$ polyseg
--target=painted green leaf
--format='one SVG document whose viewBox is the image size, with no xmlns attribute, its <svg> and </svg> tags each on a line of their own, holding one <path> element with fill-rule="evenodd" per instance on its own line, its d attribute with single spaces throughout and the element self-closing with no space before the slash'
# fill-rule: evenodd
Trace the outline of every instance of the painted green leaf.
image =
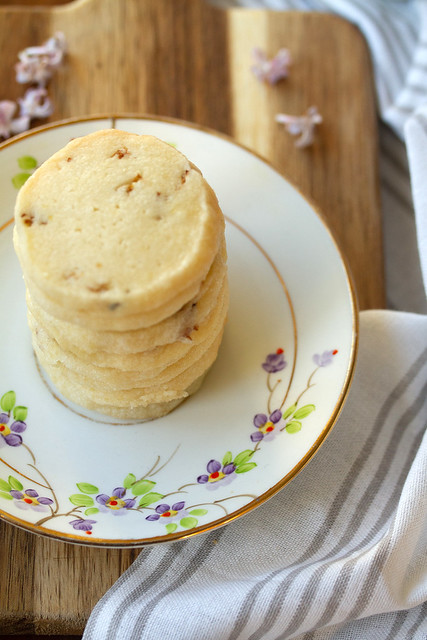
<svg viewBox="0 0 427 640">
<path fill-rule="evenodd" d="M 151 492 L 152 493 L 148 493 L 142 497 L 139 503 L 139 506 L 148 506 L 159 500 L 163 499 L 163 495 L 159 493 Z"/>
<path fill-rule="evenodd" d="M 30 170 L 36 168 L 37 164 L 37 160 L 34 157 L 30 156 L 23 156 L 17 159 L 19 168 L 25 170 Z"/>
<path fill-rule="evenodd" d="M 296 410 L 297 406 L 296 404 L 292 404 L 283 414 L 283 419 L 287 420 L 286 419 L 293 414 L 294 411 Z"/>
<path fill-rule="evenodd" d="M 297 432 L 301 430 L 302 424 L 302 423 L 296 420 L 291 421 L 286 427 L 286 431 L 291 434 L 297 433 Z"/>
<path fill-rule="evenodd" d="M 145 494 L 151 490 L 156 484 L 156 482 L 144 479 L 133 484 L 132 489 L 132 493 L 136 496 L 142 495 Z"/>
<path fill-rule="evenodd" d="M 13 410 L 13 416 L 15 420 L 20 421 L 25 421 L 26 417 L 27 417 L 28 411 L 27 407 L 21 406 L 15 406 Z"/>
<path fill-rule="evenodd" d="M 224 456 L 222 461 L 222 465 L 225 466 L 231 463 L 232 461 L 232 454 L 229 450 Z"/>
<path fill-rule="evenodd" d="M 10 485 L 13 490 L 15 490 L 22 491 L 23 487 L 22 483 L 16 478 L 10 475 L 8 479 Z"/>
<path fill-rule="evenodd" d="M 81 507 L 90 507 L 94 505 L 94 501 L 93 498 L 87 495 L 79 494 L 74 494 L 69 497 L 70 501 L 73 505 Z"/>
<path fill-rule="evenodd" d="M 166 528 L 167 533 L 169 533 L 170 534 L 175 532 L 178 527 L 179 526 L 175 523 L 170 523 L 168 524 L 167 524 L 165 528 Z"/>
<path fill-rule="evenodd" d="M 300 420 L 308 416 L 311 412 L 315 410 L 315 405 L 311 404 L 309 404 L 302 407 L 296 411 L 293 417 L 297 420 Z"/>
<path fill-rule="evenodd" d="M 84 515 L 90 516 L 88 515 L 93 515 L 99 512 L 99 509 L 95 507 L 91 507 L 91 508 L 86 509 L 84 513 L 86 514 Z"/>
<path fill-rule="evenodd" d="M 0 401 L 0 405 L 4 412 L 10 412 L 13 408 L 15 404 L 16 400 L 16 395 L 14 391 L 8 391 L 1 397 Z"/>
<path fill-rule="evenodd" d="M 245 473 L 251 470 L 257 466 L 256 463 L 250 462 L 251 463 L 246 463 L 238 466 L 235 471 L 237 474 L 241 473 Z"/>
<path fill-rule="evenodd" d="M 188 513 L 192 516 L 202 516 L 208 513 L 208 510 L 204 509 L 195 509 L 191 511 Z"/>
<path fill-rule="evenodd" d="M 28 173 L 18 173 L 12 177 L 12 182 L 13 186 L 17 189 L 19 189 L 23 186 L 30 176 L 32 174 Z"/>
<path fill-rule="evenodd" d="M 77 488 L 83 493 L 90 494 L 100 493 L 99 492 L 99 488 L 89 483 L 81 482 L 83 483 L 76 483 Z"/>
<path fill-rule="evenodd" d="M 193 517 L 185 517 L 180 520 L 180 524 L 183 528 L 188 529 L 190 529 L 196 527 L 198 523 L 197 519 Z"/>
<path fill-rule="evenodd" d="M 0 491 L 0 497 L 1 497 L 8 500 L 13 500 L 13 497 L 8 493 L 6 493 L 2 491 Z"/>
<path fill-rule="evenodd" d="M 233 461 L 236 466 L 240 466 L 240 465 L 245 463 L 250 460 L 250 458 L 254 455 L 254 451 L 249 449 L 244 451 L 243 451 L 237 455 Z"/>
<path fill-rule="evenodd" d="M 11 490 L 12 488 L 10 484 L 3 479 L 0 479 L 0 490 L 7 491 L 7 492 Z"/>
<path fill-rule="evenodd" d="M 129 473 L 124 480 L 123 484 L 124 488 L 129 489 L 136 481 L 136 477 L 134 474 L 130 473 Z"/>
</svg>

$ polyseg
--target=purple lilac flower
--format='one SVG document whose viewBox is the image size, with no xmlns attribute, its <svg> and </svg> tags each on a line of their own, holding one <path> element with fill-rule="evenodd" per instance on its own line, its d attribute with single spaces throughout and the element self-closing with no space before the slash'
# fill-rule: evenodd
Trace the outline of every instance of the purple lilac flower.
<svg viewBox="0 0 427 640">
<path fill-rule="evenodd" d="M 285 129 L 292 135 L 299 136 L 295 142 L 295 146 L 302 148 L 311 145 L 314 140 L 314 134 L 316 125 L 320 124 L 323 120 L 316 107 L 312 106 L 307 109 L 306 114 L 299 116 L 294 116 L 281 113 L 276 115 L 275 120 L 277 122 L 285 125 Z"/>
<path fill-rule="evenodd" d="M 218 460 L 210 460 L 207 466 L 207 474 L 200 475 L 197 479 L 198 484 L 206 484 L 207 488 L 212 489 L 218 488 L 218 482 L 223 486 L 230 483 L 232 481 L 236 467 L 232 462 L 223 466 Z"/>
<path fill-rule="evenodd" d="M 25 431 L 27 427 L 26 423 L 18 420 L 13 422 L 9 425 L 10 420 L 10 416 L 6 413 L 0 413 L 0 435 L 2 438 L 2 442 L 4 442 L 10 446 L 17 446 L 21 445 L 23 441 L 21 435 L 18 435 Z"/>
<path fill-rule="evenodd" d="M 18 117 L 14 117 L 17 107 L 15 102 L 8 100 L 2 100 L 0 103 L 0 138 L 7 138 L 11 136 L 22 132 L 28 129 L 30 120 L 28 116 L 22 115 Z"/>
<path fill-rule="evenodd" d="M 126 493 L 126 489 L 123 487 L 118 487 L 112 490 L 112 495 L 101 494 L 96 497 L 96 501 L 100 504 L 99 510 L 105 512 L 110 512 L 116 515 L 124 515 L 128 509 L 134 507 L 137 499 L 123 499 Z"/>
<path fill-rule="evenodd" d="M 29 47 L 25 49 L 18 54 L 19 61 L 16 65 L 16 82 L 21 83 L 31 83 L 33 86 L 27 90 L 23 98 L 18 99 L 20 109 L 19 116 L 15 117 L 17 108 L 17 104 L 13 101 L 7 100 L 0 101 L 0 138 L 6 138 L 25 131 L 29 128 L 32 119 L 44 118 L 52 114 L 53 109 L 45 87 L 53 72 L 61 65 L 66 49 L 65 34 L 58 32 L 41 46 Z"/>
<path fill-rule="evenodd" d="M 252 52 L 254 63 L 251 69 L 254 74 L 260 81 L 275 84 L 280 80 L 287 77 L 289 73 L 289 67 L 291 63 L 291 57 L 289 51 L 284 48 L 280 49 L 276 55 L 270 60 L 267 57 L 266 53 L 260 48 L 254 48 Z"/>
<path fill-rule="evenodd" d="M 34 88 L 27 90 L 23 98 L 18 98 L 18 102 L 20 107 L 20 115 L 23 117 L 27 117 L 30 119 L 45 118 L 51 115 L 53 111 L 52 104 L 48 96 L 46 88 Z"/>
<path fill-rule="evenodd" d="M 286 367 L 287 363 L 284 358 L 284 354 L 283 349 L 279 349 L 274 353 L 268 354 L 265 361 L 262 365 L 263 369 L 269 373 L 275 373 L 282 370 Z"/>
<path fill-rule="evenodd" d="M 328 350 L 330 351 L 325 351 L 321 354 L 316 354 L 313 356 L 313 360 L 318 367 L 324 367 L 329 365 L 332 363 L 333 357 L 339 352 L 336 350 Z"/>
<path fill-rule="evenodd" d="M 165 519 L 169 523 L 175 520 L 180 519 L 186 515 L 187 513 L 185 509 L 185 504 L 184 500 L 179 502 L 175 503 L 171 506 L 165 503 L 158 505 L 155 509 L 155 513 L 146 517 L 146 520 L 151 521 L 156 521 L 160 519 Z"/>
<path fill-rule="evenodd" d="M 47 506 L 53 504 L 53 500 L 50 498 L 41 496 L 33 489 L 27 489 L 22 491 L 16 490 L 12 490 L 8 493 L 14 498 L 14 502 L 17 507 L 21 509 L 31 509 L 35 511 L 48 511 Z"/>
<path fill-rule="evenodd" d="M 40 46 L 36 46 L 28 47 L 18 54 L 19 62 L 15 65 L 16 75 L 16 81 L 21 84 L 26 83 L 31 83 L 36 84 L 40 87 L 44 87 L 53 74 L 51 73 L 61 65 L 66 49 L 66 43 L 64 33 L 58 32 L 53 36 Z"/>
<path fill-rule="evenodd" d="M 250 437 L 253 442 L 258 442 L 264 439 L 268 439 L 271 440 L 277 433 L 277 427 L 282 419 L 282 414 L 280 410 L 275 410 L 268 418 L 266 414 L 256 414 L 252 423 L 257 427 L 258 431 L 252 433 Z"/>
<path fill-rule="evenodd" d="M 93 526 L 96 522 L 95 520 L 87 519 L 75 519 L 77 520 L 70 521 L 69 524 L 76 530 L 80 531 L 84 531 L 87 535 L 91 535 Z"/>
</svg>

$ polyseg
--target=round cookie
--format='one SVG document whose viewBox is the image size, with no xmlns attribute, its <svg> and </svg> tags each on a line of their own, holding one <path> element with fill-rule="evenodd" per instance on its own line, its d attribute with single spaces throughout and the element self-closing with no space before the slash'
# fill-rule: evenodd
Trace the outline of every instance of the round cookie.
<svg viewBox="0 0 427 640">
<path fill-rule="evenodd" d="M 153 374 L 186 357 L 194 347 L 204 342 L 217 333 L 219 327 L 223 324 L 227 309 L 226 302 L 229 296 L 225 279 L 223 289 L 220 293 L 217 303 L 204 322 L 199 325 L 194 325 L 189 329 L 186 341 L 178 340 L 173 343 L 138 352 L 121 354 L 104 351 L 99 351 L 95 353 L 88 353 L 75 347 L 69 349 L 57 338 L 51 335 L 48 327 L 38 321 L 28 308 L 28 322 L 35 339 L 37 346 L 45 351 L 45 356 L 53 360 L 59 360 L 72 370 L 78 370 L 80 374 L 87 375 L 95 367 L 114 369 L 118 371 L 134 372 L 149 371 Z"/>
<path fill-rule="evenodd" d="M 119 415 L 113 412 L 114 408 L 125 409 L 120 417 L 131 416 L 131 410 L 137 407 L 148 408 L 152 405 L 167 403 L 187 397 L 189 388 L 201 377 L 206 373 L 216 359 L 222 336 L 222 331 L 211 346 L 197 364 L 164 385 L 156 385 L 152 387 L 144 387 L 118 391 L 111 391 L 94 389 L 89 386 L 69 376 L 69 371 L 60 363 L 53 366 L 43 361 L 43 357 L 38 356 L 41 364 L 55 385 L 64 396 L 86 408 L 100 410 L 98 407 L 111 408 L 103 412 L 109 415 Z"/>
<path fill-rule="evenodd" d="M 32 333 L 33 346 L 37 356 L 49 374 L 51 367 L 59 367 L 65 369 L 70 380 L 83 381 L 88 387 L 111 391 L 120 391 L 143 387 L 154 387 L 166 384 L 171 380 L 176 380 L 184 371 L 196 377 L 194 372 L 201 364 L 205 355 L 217 341 L 219 335 L 222 335 L 228 306 L 228 295 L 224 301 L 220 318 L 215 325 L 215 331 L 210 333 L 204 341 L 199 344 L 193 346 L 185 356 L 167 366 L 153 366 L 146 369 L 134 370 L 126 370 L 109 367 L 103 367 L 82 362 L 72 353 L 61 350 L 56 342 L 48 336 L 41 327 Z"/>
<path fill-rule="evenodd" d="M 107 352 L 116 355 L 131 354 L 179 342 L 191 342 L 190 335 L 195 326 L 201 326 L 213 311 L 225 282 L 226 274 L 222 279 L 215 281 L 215 285 L 205 292 L 202 297 L 186 304 L 178 313 L 162 322 L 144 329 L 120 332 L 94 331 L 64 321 L 60 321 L 46 313 L 38 304 L 33 301 L 27 291 L 27 307 L 33 316 L 60 345 L 63 349 L 84 353 L 87 358 L 95 354 Z"/>
<path fill-rule="evenodd" d="M 44 325 L 49 334 L 61 343 L 64 347 L 72 350 L 74 346 L 89 353 L 100 351 L 107 351 L 115 353 L 131 353 L 171 343 L 179 339 L 185 340 L 190 329 L 196 324 L 201 324 L 212 310 L 217 300 L 220 290 L 227 275 L 225 246 L 222 246 L 220 253 L 217 255 L 207 276 L 201 285 L 198 295 L 172 315 L 159 322 L 144 328 L 124 331 L 111 331 L 91 329 L 87 324 L 87 318 L 82 314 L 82 324 L 76 324 L 70 320 L 70 312 L 62 310 L 67 319 L 61 320 L 47 311 L 40 303 L 33 298 L 34 288 L 27 288 L 27 304 L 32 313 L 39 323 Z"/>
<path fill-rule="evenodd" d="M 223 217 L 214 193 L 197 168 L 172 146 L 153 137 L 106 129 L 72 141 L 39 167 L 20 190 L 15 209 L 15 244 L 25 275 L 45 297 L 66 310 L 75 310 L 105 317 L 122 318 L 146 313 L 151 315 L 150 325 L 172 314 L 196 295 L 217 254 L 224 227 Z"/>
<path fill-rule="evenodd" d="M 185 400 L 198 391 L 203 382 L 206 374 L 203 374 L 191 384 L 189 388 L 183 392 L 182 396 L 173 400 L 159 403 L 153 403 L 145 407 L 141 405 L 121 407 L 112 406 L 107 404 L 99 404 L 90 399 L 84 399 L 85 407 L 96 412 L 119 419 L 128 420 L 135 420 L 143 422 L 159 418 L 169 413 L 181 404 Z M 61 390 L 61 382 L 59 380 L 56 385 L 63 395 L 67 394 L 68 398 L 82 407 L 81 389 L 69 383 L 65 385 L 64 390 Z"/>
</svg>

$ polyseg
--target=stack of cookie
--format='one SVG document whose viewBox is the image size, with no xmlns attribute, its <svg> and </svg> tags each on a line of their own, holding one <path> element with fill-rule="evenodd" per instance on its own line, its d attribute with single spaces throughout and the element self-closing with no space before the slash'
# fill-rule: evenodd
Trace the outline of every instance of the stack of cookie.
<svg viewBox="0 0 427 640">
<path fill-rule="evenodd" d="M 106 129 L 72 141 L 37 170 L 20 191 L 15 208 L 14 245 L 23 270 L 27 293 L 28 319 L 37 358 L 57 388 L 65 397 L 82 406 L 117 418 L 147 420 L 165 415 L 197 389 L 218 353 L 228 309 L 228 288 L 223 216 L 215 195 L 197 168 L 172 146 L 155 138 Z"/>
</svg>

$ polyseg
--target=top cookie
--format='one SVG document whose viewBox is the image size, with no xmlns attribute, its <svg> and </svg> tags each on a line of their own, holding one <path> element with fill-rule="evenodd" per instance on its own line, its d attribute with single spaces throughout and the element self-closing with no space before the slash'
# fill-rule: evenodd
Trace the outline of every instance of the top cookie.
<svg viewBox="0 0 427 640">
<path fill-rule="evenodd" d="M 224 220 L 215 195 L 197 168 L 172 146 L 151 136 L 133 134 L 115 130 L 104 130 L 73 140 L 43 164 L 19 191 L 15 211 L 15 243 L 24 271 L 45 294 L 67 308 L 123 316 L 158 309 L 204 279 L 218 251 L 224 228 Z"/>
</svg>

